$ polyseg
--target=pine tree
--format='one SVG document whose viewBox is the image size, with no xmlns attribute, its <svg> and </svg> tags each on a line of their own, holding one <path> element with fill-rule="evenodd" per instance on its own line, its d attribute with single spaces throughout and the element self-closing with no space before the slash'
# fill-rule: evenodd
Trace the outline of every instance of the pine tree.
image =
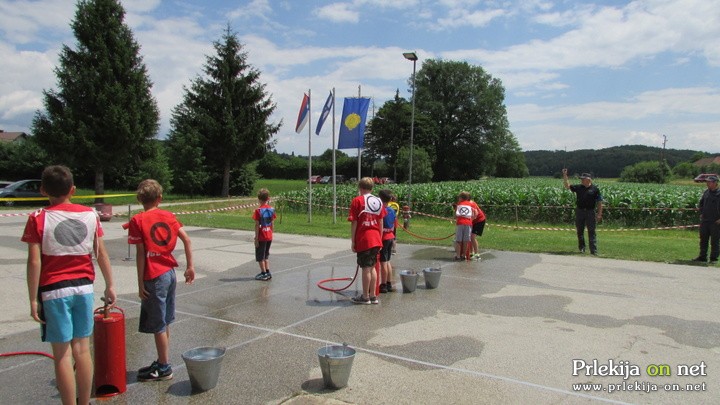
<svg viewBox="0 0 720 405">
<path fill-rule="evenodd" d="M 104 173 L 109 172 L 118 173 L 125 166 L 140 167 L 137 150 L 154 150 L 145 144 L 154 138 L 158 129 L 159 111 L 150 91 L 151 85 L 146 68 L 139 53 L 140 47 L 133 37 L 132 31 L 124 22 L 125 11 L 117 0 L 81 0 L 78 4 L 76 14 L 71 26 L 77 42 L 76 50 L 64 45 L 60 54 L 59 66 L 55 70 L 59 90 L 44 91 L 45 112 L 38 111 L 33 122 L 33 131 L 37 139 L 56 163 L 63 163 L 77 169 L 94 172 L 96 194 L 104 194 Z"/>
<path fill-rule="evenodd" d="M 228 25 L 220 41 L 214 42 L 215 55 L 208 56 L 203 68 L 204 76 L 195 78 L 190 87 L 185 89 L 184 100 L 174 109 L 171 133 L 169 139 L 171 149 L 180 159 L 175 160 L 176 172 L 197 171 L 185 179 L 198 187 L 203 185 L 204 189 L 186 190 L 192 192 L 202 191 L 216 194 L 219 187 L 221 196 L 228 196 L 231 188 L 231 174 L 239 175 L 247 164 L 264 156 L 270 144 L 271 137 L 279 130 L 280 124 L 269 123 L 269 118 L 276 107 L 265 90 L 265 85 L 259 82 L 260 72 L 248 64 L 247 55 L 237 37 Z M 177 183 L 179 188 L 189 185 Z M 207 178 L 209 182 L 200 183 Z"/>
</svg>

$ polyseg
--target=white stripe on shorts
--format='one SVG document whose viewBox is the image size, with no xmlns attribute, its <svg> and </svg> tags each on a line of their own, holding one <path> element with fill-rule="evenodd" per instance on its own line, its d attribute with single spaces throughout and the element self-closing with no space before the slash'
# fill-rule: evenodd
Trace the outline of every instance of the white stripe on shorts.
<svg viewBox="0 0 720 405">
<path fill-rule="evenodd" d="M 86 285 L 65 287 L 60 289 L 49 291 L 43 292 L 41 293 L 42 301 L 46 301 L 78 295 L 83 295 L 93 293 L 94 289 L 92 284 L 88 284 Z"/>
</svg>

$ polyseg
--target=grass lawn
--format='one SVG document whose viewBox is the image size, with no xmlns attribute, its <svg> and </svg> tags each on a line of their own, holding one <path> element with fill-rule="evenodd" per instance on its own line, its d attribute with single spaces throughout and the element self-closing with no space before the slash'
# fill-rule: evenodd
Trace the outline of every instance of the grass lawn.
<svg viewBox="0 0 720 405">
<path fill-rule="evenodd" d="M 622 231 L 607 231 L 600 224 L 598 234 L 598 246 L 601 257 L 632 260 L 688 264 L 697 253 L 698 234 L 696 230 Z M 480 240 L 481 249 L 501 250 L 574 255 L 578 254 L 575 231 L 551 231 L 516 229 L 498 226 L 490 222 Z M 349 224 L 346 220 L 346 211 L 338 210 L 337 223 L 332 224 L 332 214 L 326 211 L 313 213 L 312 223 L 308 223 L 307 213 L 290 212 L 279 208 L 274 228 L 276 233 L 284 233 L 349 238 Z M 180 215 L 180 220 L 186 225 L 233 229 L 252 230 L 254 225 L 251 215 L 253 208 L 242 210 L 201 214 Z M 419 236 L 431 238 L 439 238 L 454 234 L 454 224 L 441 220 L 426 218 L 412 218 L 410 231 Z M 452 238 L 441 240 L 426 240 L 415 237 L 399 229 L 398 234 L 398 244 L 422 244 L 452 247 Z M 186 207 L 174 207 L 174 211 L 178 212 L 186 209 Z M 572 228 L 572 223 L 561 227 Z M 275 238 L 283 238 L 280 234 Z"/>
</svg>

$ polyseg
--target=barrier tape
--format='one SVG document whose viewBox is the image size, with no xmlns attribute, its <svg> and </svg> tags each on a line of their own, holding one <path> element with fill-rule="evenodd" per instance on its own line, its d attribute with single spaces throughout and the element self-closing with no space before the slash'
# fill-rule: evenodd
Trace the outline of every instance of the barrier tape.
<svg viewBox="0 0 720 405">
<path fill-rule="evenodd" d="M 247 204 L 239 205 L 228 207 L 212 209 L 203 210 L 189 211 L 173 212 L 173 214 L 178 215 L 182 215 L 197 214 L 217 212 L 236 210 L 255 207 L 257 206 L 257 202 L 253 204 Z M 35 211 L 28 213 L 16 213 L 0 214 L 0 217 L 13 217 L 26 216 L 30 215 Z M 113 217 L 127 217 L 127 213 L 118 213 L 113 213 Z"/>
<path fill-rule="evenodd" d="M 107 194 L 103 195 L 74 195 L 71 200 L 81 199 L 85 199 L 106 198 L 121 197 L 134 196 L 137 194 Z M 13 197 L 11 198 L 0 198 L 0 202 L 16 202 L 39 201 L 47 201 L 49 197 Z"/>
</svg>

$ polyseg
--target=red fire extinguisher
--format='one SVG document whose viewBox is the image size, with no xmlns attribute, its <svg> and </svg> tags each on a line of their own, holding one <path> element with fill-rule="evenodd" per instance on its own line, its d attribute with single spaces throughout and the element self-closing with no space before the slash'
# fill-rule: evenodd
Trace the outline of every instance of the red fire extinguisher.
<svg viewBox="0 0 720 405">
<path fill-rule="evenodd" d="M 126 392 L 126 356 L 124 311 L 117 307 L 110 308 L 107 303 L 104 307 L 97 308 L 94 312 L 94 352 L 95 356 L 94 381 L 96 397 L 110 397 Z"/>
</svg>

